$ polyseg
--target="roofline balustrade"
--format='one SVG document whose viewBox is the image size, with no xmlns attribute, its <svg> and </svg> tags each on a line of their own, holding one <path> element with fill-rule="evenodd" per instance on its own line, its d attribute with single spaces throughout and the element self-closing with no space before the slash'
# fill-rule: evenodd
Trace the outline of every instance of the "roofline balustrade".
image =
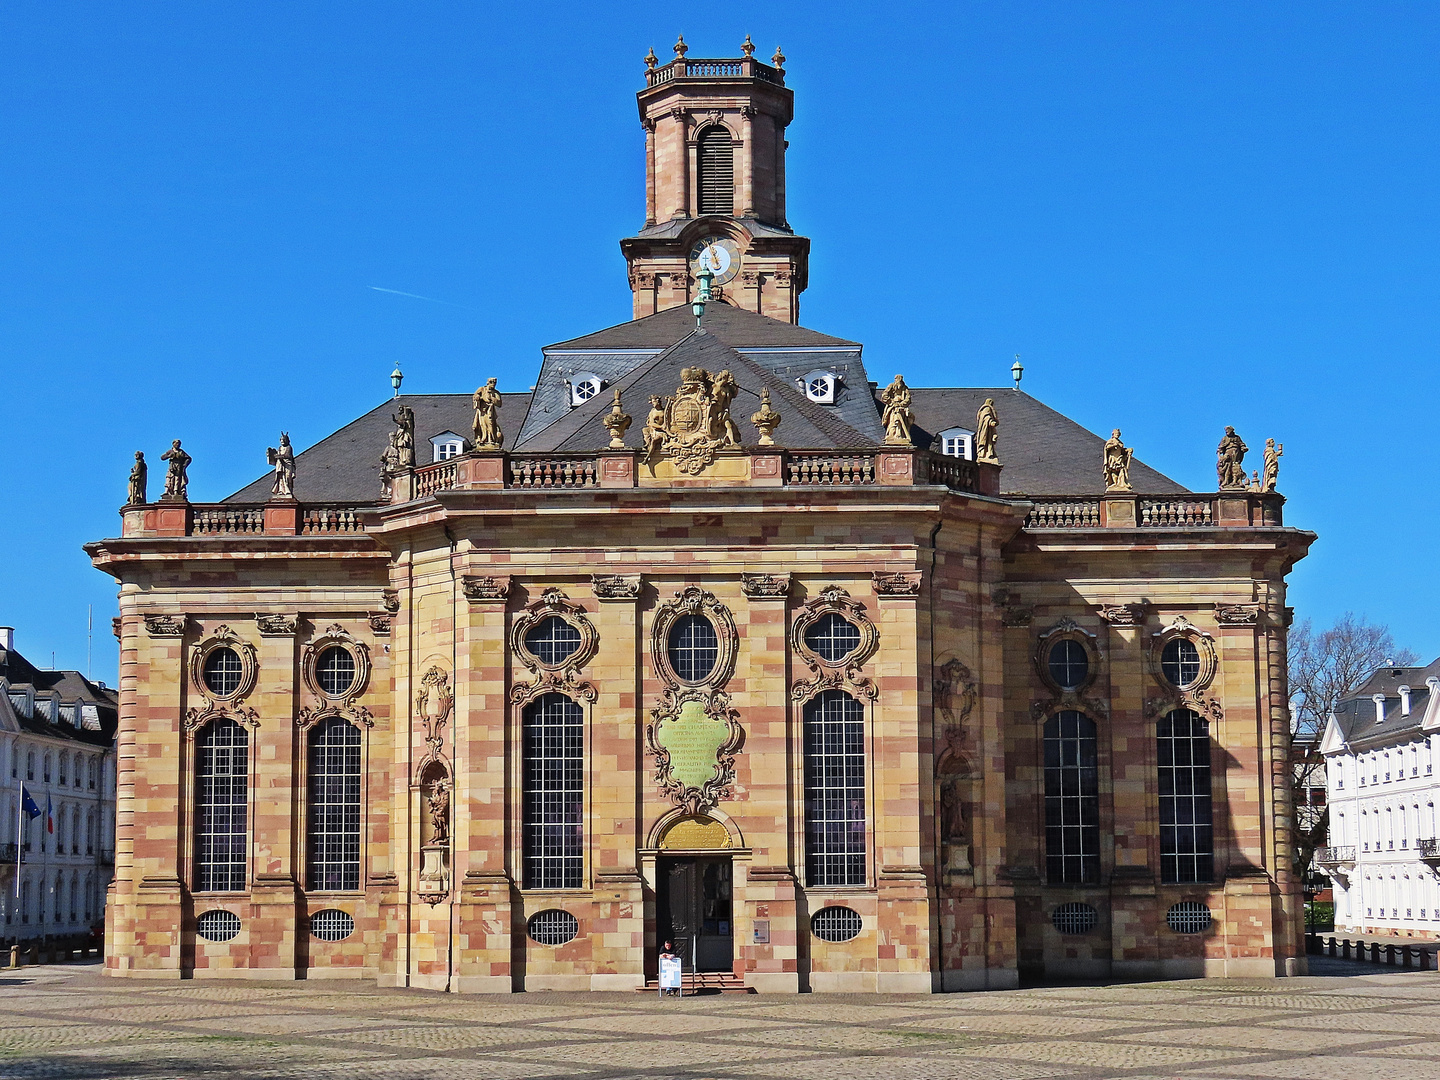
<svg viewBox="0 0 1440 1080">
<path fill-rule="evenodd" d="M 784 87 L 784 72 L 751 57 L 707 59 L 702 58 L 688 59 L 682 57 L 646 72 L 647 89 L 673 82 L 684 81 L 745 79 L 756 79 Z"/>
</svg>

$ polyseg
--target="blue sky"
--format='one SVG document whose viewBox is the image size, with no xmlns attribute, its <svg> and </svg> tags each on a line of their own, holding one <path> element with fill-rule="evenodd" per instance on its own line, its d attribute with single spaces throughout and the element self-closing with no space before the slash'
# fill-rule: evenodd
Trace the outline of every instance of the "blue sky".
<svg viewBox="0 0 1440 1080">
<path fill-rule="evenodd" d="M 265 471 L 264 452 L 284 427 L 301 449 L 385 399 L 396 359 L 412 392 L 467 392 L 491 374 L 512 391 L 531 384 L 540 346 L 628 318 L 629 298 L 617 240 L 643 223 L 642 137 L 634 105 L 647 47 L 666 57 L 679 30 L 698 56 L 733 56 L 748 32 L 764 57 L 782 44 L 797 103 L 788 162 L 790 220 L 814 242 L 803 323 L 863 343 L 875 377 L 901 371 L 916 385 L 1000 385 L 1020 352 L 1027 390 L 1099 433 L 1120 425 L 1141 458 L 1194 489 L 1214 488 L 1214 446 L 1229 423 L 1257 450 L 1270 435 L 1283 442 L 1287 522 L 1321 534 L 1291 580 L 1297 615 L 1325 623 L 1349 608 L 1384 622 L 1427 659 L 1440 653 L 1440 576 L 1434 572 L 1437 456 L 1433 427 L 1440 314 L 1440 6 L 1433 3 L 732 4 L 656 16 L 657 4 L 83 4 L 13 0 L 0 9 L 0 361 L 4 375 L 0 614 L 32 661 L 84 668 L 87 604 L 95 608 L 94 675 L 114 680 L 114 582 L 90 567 L 79 545 L 115 532 L 133 450 L 152 460 L 177 436 L 193 455 L 191 498 L 217 500 Z M 375 291 L 372 285 L 437 298 L 438 304 Z"/>
</svg>

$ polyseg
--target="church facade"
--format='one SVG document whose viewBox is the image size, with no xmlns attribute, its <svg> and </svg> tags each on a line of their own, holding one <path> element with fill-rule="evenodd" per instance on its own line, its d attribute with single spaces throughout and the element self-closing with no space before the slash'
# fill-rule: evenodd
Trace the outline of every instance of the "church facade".
<svg viewBox="0 0 1440 1080">
<path fill-rule="evenodd" d="M 1234 432 L 1220 444 L 1216 491 L 1192 493 L 1017 389 L 921 388 L 870 380 L 860 345 L 798 324 L 810 245 L 786 221 L 783 135 L 794 105 L 780 57 L 756 61 L 747 43 L 739 59 L 648 61 L 638 105 L 647 143 L 646 226 L 622 243 L 634 296 L 634 320 L 545 348 L 532 392 L 399 396 L 370 412 L 219 504 L 190 503 L 178 442 L 159 501 L 134 482 L 119 536 L 86 547 L 95 564 L 120 582 L 121 665 L 116 874 L 106 915 L 109 973 L 154 978 L 353 978 L 463 992 L 636 988 L 653 978 L 664 942 L 713 984 L 766 991 L 952 991 L 1073 977 L 1272 976 L 1303 970 L 1298 884 L 1290 866 L 1285 577 L 1314 537 L 1284 524 L 1275 452 L 1252 480 Z"/>
</svg>

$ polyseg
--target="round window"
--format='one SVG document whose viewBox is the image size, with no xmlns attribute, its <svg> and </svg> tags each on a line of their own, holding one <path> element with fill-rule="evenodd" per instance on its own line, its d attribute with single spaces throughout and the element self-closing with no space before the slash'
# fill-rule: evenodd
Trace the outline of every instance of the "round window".
<svg viewBox="0 0 1440 1080">
<path fill-rule="evenodd" d="M 354 931 L 354 918 L 346 912 L 336 909 L 326 909 L 312 914 L 310 921 L 310 933 L 316 938 L 323 941 L 339 941 L 349 936 Z"/>
<path fill-rule="evenodd" d="M 356 667 L 354 656 L 343 646 L 336 645 L 328 648 L 321 654 L 316 665 L 316 678 L 323 692 L 330 697 L 342 697 L 353 687 L 356 674 Z"/>
<path fill-rule="evenodd" d="M 528 923 L 528 933 L 532 940 L 542 945 L 553 946 L 563 945 L 574 939 L 578 934 L 578 922 L 572 914 L 563 910 L 554 909 L 539 912 L 532 916 Z"/>
<path fill-rule="evenodd" d="M 197 919 L 196 933 L 200 937 L 211 942 L 224 942 L 232 940 L 240 933 L 241 921 L 238 915 L 228 910 L 215 909 L 202 913 Z"/>
<path fill-rule="evenodd" d="M 687 614 L 678 619 L 670 630 L 668 646 L 668 656 L 674 673 L 683 683 L 702 683 L 713 671 L 718 661 L 719 641 L 714 627 L 706 617 L 696 614 Z"/>
<path fill-rule="evenodd" d="M 860 934 L 863 925 L 861 916 L 851 908 L 836 906 L 823 908 L 812 917 L 811 923 L 814 936 L 827 942 L 843 942 L 851 940 Z"/>
<path fill-rule="evenodd" d="M 1183 901 L 1172 906 L 1167 913 L 1166 921 L 1171 930 L 1184 934 L 1196 934 L 1204 932 L 1212 924 L 1212 913 L 1205 904 L 1194 901 Z"/>
<path fill-rule="evenodd" d="M 838 613 L 828 613 L 818 620 L 805 631 L 804 638 L 806 645 L 827 663 L 838 664 L 857 649 L 862 641 L 859 628 Z"/>
<path fill-rule="evenodd" d="M 576 653 L 581 646 L 581 635 L 578 629 L 559 616 L 550 616 L 540 621 L 524 635 L 524 645 L 545 666 L 557 666 Z"/>
<path fill-rule="evenodd" d="M 237 652 L 228 646 L 222 646 L 214 649 L 206 656 L 203 667 L 203 679 L 206 686 L 212 693 L 220 697 L 227 697 L 236 693 L 240 686 L 243 674 L 243 665 Z"/>
<path fill-rule="evenodd" d="M 1048 656 L 1048 671 L 1053 682 L 1062 689 L 1068 691 L 1078 690 L 1085 684 L 1088 674 L 1089 658 L 1082 644 L 1074 639 L 1061 639 L 1050 648 Z"/>
<path fill-rule="evenodd" d="M 1098 912 L 1093 906 L 1078 901 L 1059 905 L 1052 913 L 1052 924 L 1058 932 L 1064 935 L 1084 935 L 1093 930 L 1098 923 Z"/>
<path fill-rule="evenodd" d="M 1199 679 L 1201 667 L 1201 657 L 1198 649 L 1193 642 L 1185 638 L 1175 638 L 1166 643 L 1162 650 L 1161 659 L 1162 674 L 1167 681 L 1177 688 L 1183 689 L 1192 685 Z"/>
</svg>

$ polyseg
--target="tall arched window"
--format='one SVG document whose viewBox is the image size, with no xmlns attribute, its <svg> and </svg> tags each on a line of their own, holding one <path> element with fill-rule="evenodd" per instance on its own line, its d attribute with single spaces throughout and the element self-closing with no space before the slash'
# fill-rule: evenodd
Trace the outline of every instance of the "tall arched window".
<svg viewBox="0 0 1440 1080">
<path fill-rule="evenodd" d="M 91 758 L 88 765 L 88 788 L 95 791 L 97 784 L 98 758 Z"/>
<path fill-rule="evenodd" d="M 568 696 L 548 692 L 526 706 L 523 712 L 523 827 L 524 883 L 526 888 L 580 888 L 583 881 L 583 709 Z"/>
<path fill-rule="evenodd" d="M 93 872 L 87 872 L 84 884 L 84 918 L 87 924 L 92 920 L 94 909 L 94 887 Z"/>
<path fill-rule="evenodd" d="M 307 889 L 333 892 L 360 889 L 361 812 L 361 733 L 355 726 L 340 716 L 331 716 L 319 722 L 309 733 L 309 781 Z"/>
<path fill-rule="evenodd" d="M 1161 874 L 1164 883 L 1205 882 L 1213 881 L 1213 843 L 1210 744 L 1207 719 L 1188 709 L 1178 709 L 1161 718 L 1157 725 L 1158 747 Z"/>
<path fill-rule="evenodd" d="M 94 855 L 95 811 L 92 809 L 87 813 L 85 839 L 85 854 L 90 855 Z"/>
<path fill-rule="evenodd" d="M 1094 722 L 1077 711 L 1065 710 L 1051 717 L 1043 728 L 1047 877 L 1050 884 L 1081 884 L 1099 882 L 1099 813 L 1097 736 Z"/>
<path fill-rule="evenodd" d="M 247 857 L 248 737 L 244 728 L 232 719 L 219 717 L 202 729 L 196 739 L 195 801 L 196 805 L 196 890 L 201 891 L 242 891 L 245 886 Z"/>
<path fill-rule="evenodd" d="M 69 922 L 73 924 L 78 922 L 80 881 L 78 870 L 73 870 L 71 876 L 69 895 L 69 902 L 68 914 Z"/>
<path fill-rule="evenodd" d="M 807 847 L 807 883 L 811 886 L 864 885 L 866 881 L 866 826 L 864 709 L 861 703 L 844 691 L 828 690 L 809 700 L 803 709 L 804 733 L 805 815 Z"/>
<path fill-rule="evenodd" d="M 734 211 L 734 184 L 733 147 L 729 131 L 724 126 L 714 125 L 701 132 L 698 141 L 699 173 L 699 211 L 701 215 L 731 215 Z"/>
<path fill-rule="evenodd" d="M 22 882 L 20 893 L 20 920 L 22 924 L 30 923 L 31 909 L 32 881 L 27 879 Z"/>
</svg>

